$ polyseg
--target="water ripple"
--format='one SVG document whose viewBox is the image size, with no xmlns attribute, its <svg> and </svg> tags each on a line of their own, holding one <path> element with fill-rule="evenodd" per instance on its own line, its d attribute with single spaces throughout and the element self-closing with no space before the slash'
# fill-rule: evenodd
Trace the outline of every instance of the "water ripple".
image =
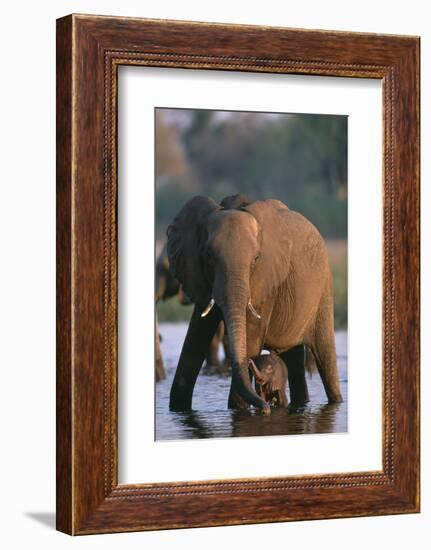
<svg viewBox="0 0 431 550">
<path fill-rule="evenodd" d="M 156 385 L 156 440 L 163 440 L 242 437 L 250 436 L 291 435 L 347 432 L 347 334 L 343 332 L 337 333 L 336 337 L 341 390 L 343 395 L 344 403 L 328 405 L 326 397 L 319 375 L 316 373 L 307 380 L 311 402 L 302 412 L 292 413 L 283 408 L 273 409 L 271 416 L 265 416 L 252 409 L 245 411 L 234 411 L 227 409 L 227 403 L 230 385 L 230 376 L 218 374 L 204 368 L 197 380 L 193 398 L 192 411 L 179 413 L 169 411 L 169 393 L 182 344 L 187 326 L 183 324 L 163 324 L 159 327 L 163 337 L 162 350 L 168 377 Z"/>
</svg>

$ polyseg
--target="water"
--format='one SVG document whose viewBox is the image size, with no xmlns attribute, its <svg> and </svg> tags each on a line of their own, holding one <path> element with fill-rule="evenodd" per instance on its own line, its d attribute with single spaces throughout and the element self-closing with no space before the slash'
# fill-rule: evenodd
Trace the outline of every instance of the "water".
<svg viewBox="0 0 431 550">
<path fill-rule="evenodd" d="M 192 412 L 169 412 L 169 393 L 187 328 L 185 323 L 164 323 L 158 326 L 163 339 L 161 345 L 167 378 L 156 385 L 156 440 L 238 437 L 272 435 L 288 435 L 347 432 L 347 332 L 336 332 L 336 343 L 341 389 L 344 401 L 340 404 L 328 405 L 327 400 L 319 374 L 315 372 L 307 380 L 309 390 L 310 402 L 303 412 L 290 413 L 284 408 L 272 409 L 271 415 L 265 416 L 252 409 L 245 411 L 234 411 L 227 409 L 227 404 L 230 386 L 230 374 L 221 375 L 204 367 L 198 377 L 193 396 Z"/>
</svg>

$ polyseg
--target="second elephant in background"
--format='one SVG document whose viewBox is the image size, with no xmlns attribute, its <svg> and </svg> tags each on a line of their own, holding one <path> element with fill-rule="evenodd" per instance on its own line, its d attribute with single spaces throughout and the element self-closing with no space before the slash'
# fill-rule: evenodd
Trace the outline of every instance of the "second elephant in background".
<svg viewBox="0 0 431 550">
<path fill-rule="evenodd" d="M 192 304 L 190 298 L 184 293 L 182 285 L 178 281 L 171 273 L 169 269 L 169 262 L 166 245 L 162 249 L 156 261 L 155 286 L 155 298 L 156 304 L 160 301 L 165 301 L 171 298 L 176 297 L 181 305 L 186 306 Z M 219 326 L 214 336 L 211 341 L 206 354 L 206 365 L 218 369 L 223 369 L 223 363 L 220 359 L 219 355 L 220 345 L 223 344 L 225 352 L 225 356 L 227 356 L 226 346 L 224 342 L 224 323 L 220 322 Z M 156 350 L 158 350 L 156 360 L 156 382 L 165 378 L 164 366 L 160 348 L 160 337 L 158 323 L 156 318 Z"/>
</svg>

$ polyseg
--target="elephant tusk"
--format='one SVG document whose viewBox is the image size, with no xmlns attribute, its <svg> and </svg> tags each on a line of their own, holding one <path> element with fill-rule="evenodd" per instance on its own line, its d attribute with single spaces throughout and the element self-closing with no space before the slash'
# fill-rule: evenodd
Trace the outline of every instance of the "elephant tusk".
<svg viewBox="0 0 431 550">
<path fill-rule="evenodd" d="M 201 318 L 206 317 L 213 307 L 215 303 L 214 299 L 212 297 L 209 303 L 202 313 L 201 314 Z"/>
<path fill-rule="evenodd" d="M 260 321 L 261 317 L 254 308 L 251 303 L 251 301 L 248 302 L 248 307 L 253 315 L 258 319 L 259 319 Z"/>
</svg>

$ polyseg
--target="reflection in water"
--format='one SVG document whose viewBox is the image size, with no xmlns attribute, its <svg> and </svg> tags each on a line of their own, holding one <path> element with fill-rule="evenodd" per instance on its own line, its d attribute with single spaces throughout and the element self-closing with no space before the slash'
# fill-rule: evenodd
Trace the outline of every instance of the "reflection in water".
<svg viewBox="0 0 431 550">
<path fill-rule="evenodd" d="M 344 399 L 344 403 L 328 405 L 320 378 L 316 371 L 308 381 L 310 404 L 301 412 L 291 412 L 283 408 L 272 409 L 272 415 L 266 416 L 253 409 L 245 411 L 234 411 L 227 409 L 227 402 L 230 385 L 230 376 L 221 375 L 204 368 L 198 378 L 193 397 L 193 411 L 180 413 L 169 411 L 169 394 L 177 362 L 187 327 L 183 324 L 161 324 L 160 329 L 163 336 L 162 349 L 167 374 L 167 378 L 156 385 L 156 440 L 218 438 L 275 435 L 292 435 L 343 432 L 347 432 L 347 334 L 343 332 L 337 333 L 336 338 L 341 389 Z"/>
</svg>

